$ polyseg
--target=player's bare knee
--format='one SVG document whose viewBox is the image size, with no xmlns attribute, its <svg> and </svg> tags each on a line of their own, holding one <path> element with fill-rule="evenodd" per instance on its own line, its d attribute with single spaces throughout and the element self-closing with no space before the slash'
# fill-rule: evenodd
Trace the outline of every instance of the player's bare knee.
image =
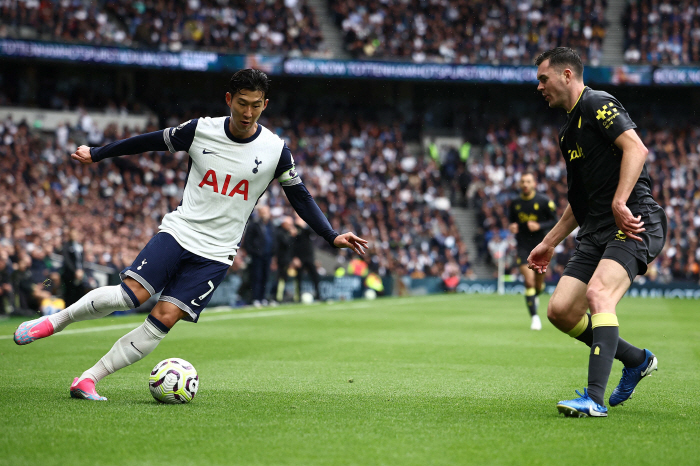
<svg viewBox="0 0 700 466">
<path fill-rule="evenodd" d="M 159 301 L 150 314 L 167 327 L 171 328 L 180 320 L 186 317 L 186 313 L 175 305 L 171 303 L 163 301 Z"/>
<path fill-rule="evenodd" d="M 555 299 L 551 299 L 548 305 L 547 312 L 547 316 L 549 320 L 555 327 L 559 328 L 559 326 L 565 323 L 568 312 L 568 308 L 560 303 L 560 301 Z"/>
<path fill-rule="evenodd" d="M 585 309 L 581 310 L 581 307 L 565 299 L 557 299 L 554 296 L 554 299 L 550 300 L 547 310 L 547 316 L 552 325 L 561 331 L 566 333 L 572 329 L 581 318 L 581 314 L 585 313 Z"/>
<path fill-rule="evenodd" d="M 135 306 L 142 304 L 148 300 L 152 295 L 137 281 L 128 277 L 123 280 L 123 284 L 129 288 L 138 301 L 138 303 L 134 303 Z"/>
<path fill-rule="evenodd" d="M 594 314 L 599 309 L 607 306 L 610 299 L 610 293 L 605 288 L 602 282 L 598 280 L 592 279 L 590 282 L 586 291 L 586 296 L 591 310 Z"/>
</svg>

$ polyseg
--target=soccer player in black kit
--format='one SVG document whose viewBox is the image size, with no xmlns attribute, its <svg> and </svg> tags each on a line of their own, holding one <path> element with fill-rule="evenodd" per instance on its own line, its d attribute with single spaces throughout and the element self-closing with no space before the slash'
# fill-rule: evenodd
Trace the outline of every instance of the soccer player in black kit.
<svg viewBox="0 0 700 466">
<path fill-rule="evenodd" d="M 548 197 L 536 191 L 536 181 L 533 173 L 527 172 L 521 175 L 519 183 L 521 192 L 519 197 L 511 201 L 509 212 L 510 231 L 515 235 L 517 243 L 517 264 L 524 279 L 526 289 L 525 294 L 527 308 L 531 316 L 531 330 L 542 330 L 541 322 L 537 313 L 538 303 L 537 297 L 544 288 L 544 274 L 536 272 L 528 267 L 527 258 L 532 250 L 542 241 L 545 235 L 556 222 L 556 206 Z"/>
<path fill-rule="evenodd" d="M 551 108 L 562 108 L 567 111 L 567 120 L 559 134 L 559 144 L 567 166 L 568 206 L 558 222 L 528 257 L 528 265 L 539 273 L 546 271 L 556 246 L 579 225 L 578 244 L 549 302 L 548 318 L 557 328 L 591 347 L 588 372 L 588 386 L 578 398 L 559 402 L 556 408 L 567 416 L 607 417 L 604 394 L 614 358 L 624 363 L 622 379 L 609 397 L 610 406 L 620 405 L 630 397 L 639 381 L 657 368 L 657 359 L 651 351 L 638 348 L 620 338 L 616 306 L 628 289 L 636 275 L 645 273 L 648 265 L 661 251 L 665 243 L 667 224 L 665 213 L 651 196 L 651 182 L 645 163 L 647 150 L 635 131 L 636 126 L 620 102 L 608 93 L 591 89 L 583 84 L 583 65 L 577 53 L 570 48 L 558 47 L 542 54 L 536 59 L 538 88 Z"/>
</svg>

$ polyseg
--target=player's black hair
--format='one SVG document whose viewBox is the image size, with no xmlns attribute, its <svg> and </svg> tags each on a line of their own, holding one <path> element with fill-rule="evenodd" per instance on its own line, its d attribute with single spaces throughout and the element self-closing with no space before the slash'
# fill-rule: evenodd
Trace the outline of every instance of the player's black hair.
<svg viewBox="0 0 700 466">
<path fill-rule="evenodd" d="M 570 67 L 576 76 L 579 78 L 583 78 L 583 63 L 578 53 L 573 49 L 566 47 L 557 47 L 540 54 L 535 61 L 535 65 L 538 66 L 546 60 L 549 60 L 551 66 L 559 68 L 564 67 Z"/>
<path fill-rule="evenodd" d="M 264 72 L 254 69 L 244 69 L 238 71 L 232 75 L 229 84 L 229 91 L 233 96 L 242 89 L 254 91 L 262 91 L 263 95 L 263 99 L 267 98 L 270 85 L 270 80 Z"/>
</svg>

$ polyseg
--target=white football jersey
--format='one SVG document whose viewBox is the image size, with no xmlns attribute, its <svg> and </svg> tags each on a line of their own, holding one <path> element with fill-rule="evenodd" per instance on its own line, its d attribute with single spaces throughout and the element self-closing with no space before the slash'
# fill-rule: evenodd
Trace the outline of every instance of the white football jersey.
<svg viewBox="0 0 700 466">
<path fill-rule="evenodd" d="M 290 153 L 281 139 L 260 124 L 255 135 L 243 140 L 232 137 L 227 125 L 229 117 L 207 118 L 189 121 L 177 127 L 163 129 L 163 137 L 170 151 L 187 150 L 190 158 L 190 165 L 181 205 L 175 210 L 165 215 L 159 229 L 172 235 L 184 249 L 203 257 L 231 264 L 239 246 L 247 222 L 258 200 L 275 176 L 285 186 L 301 183 L 296 173 Z M 283 150 L 288 156 L 288 160 L 281 161 Z"/>
</svg>

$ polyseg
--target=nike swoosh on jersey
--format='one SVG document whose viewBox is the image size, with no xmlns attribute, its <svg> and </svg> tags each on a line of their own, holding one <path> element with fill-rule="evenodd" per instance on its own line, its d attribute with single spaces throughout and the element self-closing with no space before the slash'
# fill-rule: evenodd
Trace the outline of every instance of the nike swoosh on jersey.
<svg viewBox="0 0 700 466">
<path fill-rule="evenodd" d="M 211 151 L 206 150 L 208 149 L 203 149 L 203 153 L 204 155 L 208 155 L 212 154 L 214 155 L 218 155 L 218 153 Z"/>
</svg>

